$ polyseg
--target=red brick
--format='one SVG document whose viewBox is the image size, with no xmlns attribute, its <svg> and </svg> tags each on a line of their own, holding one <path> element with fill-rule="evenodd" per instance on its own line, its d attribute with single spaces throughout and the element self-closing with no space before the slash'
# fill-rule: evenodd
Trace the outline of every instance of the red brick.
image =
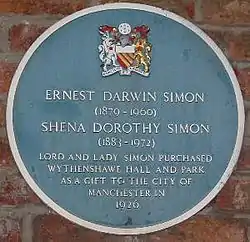
<svg viewBox="0 0 250 242">
<path fill-rule="evenodd" d="M 238 80 L 242 94 L 244 99 L 249 99 L 250 97 L 250 68 L 247 68 L 241 69 L 236 66 L 233 66 L 234 71 Z"/>
<path fill-rule="evenodd" d="M 194 0 L 156 0 L 152 1 L 148 0 L 130 0 L 129 2 L 134 3 L 141 3 L 150 5 L 158 7 L 171 11 L 180 15 L 186 18 L 191 19 L 194 17 L 195 11 Z M 105 3 L 124 2 L 128 2 L 127 0 L 118 0 L 120 1 L 114 0 L 102 0 L 101 3 Z"/>
<path fill-rule="evenodd" d="M 6 120 L 5 116 L 6 118 L 6 105 L 1 102 L 0 103 L 0 128 L 5 127 L 5 122 L 6 124 L 5 118 Z"/>
<path fill-rule="evenodd" d="M 222 50 L 225 50 L 228 55 L 229 58 L 236 61 L 250 61 L 250 44 L 249 46 L 250 40 L 250 32 L 247 31 L 239 33 L 231 32 L 227 32 L 213 31 L 215 32 L 205 30 L 210 36 L 218 45 Z"/>
<path fill-rule="evenodd" d="M 221 209 L 228 210 L 242 210 L 240 211 L 249 210 L 250 208 L 250 180 L 242 180 L 235 178 L 230 178 L 217 197 L 216 201 L 216 205 Z"/>
<path fill-rule="evenodd" d="M 32 24 L 18 24 L 20 25 L 15 25 L 10 28 L 9 33 L 10 49 L 13 51 L 27 51 L 28 49 L 31 45 L 47 28 L 48 27 L 40 27 L 36 25 Z"/>
<path fill-rule="evenodd" d="M 3 138 L 2 141 L 0 138 L 0 168 L 11 168 L 15 167 L 14 161 L 9 145 L 3 142 Z"/>
<path fill-rule="evenodd" d="M 17 67 L 17 65 L 16 63 L 12 63 L 3 61 L 0 61 L 0 94 L 3 93 L 7 93 L 9 89 L 11 81 Z M 2 111 L 3 106 L 1 104 L 0 111 L 0 116 Z"/>
<path fill-rule="evenodd" d="M 203 0 L 202 3 L 202 13 L 204 17 L 204 22 L 207 22 L 215 24 L 250 24 L 250 1 L 248 0 L 212 0 L 214 1 L 208 0 Z"/>
<path fill-rule="evenodd" d="M 0 241 L 3 242 L 21 242 L 20 229 L 19 223 L 16 221 L 11 219 L 5 218 L 7 219 L 0 219 Z"/>
<path fill-rule="evenodd" d="M 197 216 L 167 230 L 143 236 L 139 236 L 136 238 L 140 241 L 155 242 L 212 242 L 216 241 L 221 242 L 246 242 L 246 230 L 245 226 L 236 220 L 228 219 L 216 219 L 211 217 L 201 216 Z M 37 217 L 34 222 L 34 229 L 35 233 L 33 239 L 34 242 L 43 242 L 47 241 L 60 242 L 79 242 L 83 241 L 100 242 L 127 241 L 124 236 L 107 235 L 97 232 L 85 229 L 85 228 L 75 225 L 61 217 L 57 215 L 42 215 Z"/>
<path fill-rule="evenodd" d="M 76 225 L 65 219 L 57 215 L 44 215 L 36 217 L 34 224 L 34 230 L 35 232 L 33 240 L 35 242 L 43 242 L 47 241 L 60 242 L 80 242 L 84 241 L 89 242 L 95 242 L 104 241 L 104 234 L 90 230 L 84 228 Z"/>
<path fill-rule="evenodd" d="M 250 147 L 243 147 L 241 151 L 237 165 L 237 170 L 242 171 L 250 169 Z"/>
<path fill-rule="evenodd" d="M 4 0 L 0 1 L 0 13 L 10 13 L 10 12 L 14 13 L 35 14 L 47 13 L 50 14 L 62 14 L 67 15 L 74 12 L 84 8 L 84 1 L 82 0 L 38 0 L 40 1 L 34 0 L 15 0 L 3 1 Z"/>
<path fill-rule="evenodd" d="M 222 219 L 217 219 L 210 217 L 201 216 L 197 216 L 184 222 L 165 231 L 155 233 L 149 236 L 149 242 L 247 242 L 246 233 L 246 228 L 236 220 Z"/>
<path fill-rule="evenodd" d="M 106 234 L 104 239 L 103 242 L 150 242 L 147 239 L 148 235 L 147 234 L 143 235 L 138 235 L 134 236 L 130 235 L 124 236 L 126 235 L 118 235 Z"/>
<path fill-rule="evenodd" d="M 0 205 L 18 205 L 28 203 L 39 203 L 40 201 L 38 197 L 34 194 L 28 186 L 28 185 L 23 178 L 19 175 L 14 174 L 12 175 L 7 177 L 0 182 Z"/>
<path fill-rule="evenodd" d="M 237 75 L 242 92 L 244 99 L 250 99 L 250 68 L 246 68 L 242 69 L 238 69 L 238 75 Z"/>
</svg>

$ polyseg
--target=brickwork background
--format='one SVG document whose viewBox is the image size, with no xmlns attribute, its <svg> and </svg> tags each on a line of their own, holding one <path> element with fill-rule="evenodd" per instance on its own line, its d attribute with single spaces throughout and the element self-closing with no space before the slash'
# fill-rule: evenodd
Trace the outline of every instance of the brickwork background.
<svg viewBox="0 0 250 242">
<path fill-rule="evenodd" d="M 214 39 L 224 52 L 232 64 L 239 81 L 244 98 L 246 118 L 244 142 L 238 164 L 233 174 L 223 189 L 209 205 L 195 216 L 185 222 L 166 230 L 147 235 L 135 236 L 116 236 L 95 232 L 75 225 L 64 219 L 46 207 L 31 190 L 20 174 L 11 154 L 6 135 L 5 120 L 6 98 L 13 74 L 20 60 L 25 52 L 37 37 L 47 28 L 66 15 L 86 7 L 116 1 L 93 0 L 0 0 L 0 242 L 250 242 L 250 0 L 146 0 L 130 1 L 144 3 L 170 10 L 190 20 L 200 27 Z"/>
</svg>

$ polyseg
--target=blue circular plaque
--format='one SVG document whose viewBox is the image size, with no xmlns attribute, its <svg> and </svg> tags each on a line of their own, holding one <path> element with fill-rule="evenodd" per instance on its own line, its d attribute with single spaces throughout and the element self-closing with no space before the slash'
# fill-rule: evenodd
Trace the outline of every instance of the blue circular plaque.
<svg viewBox="0 0 250 242">
<path fill-rule="evenodd" d="M 41 199 L 59 214 L 80 225 L 99 231 L 117 234 L 135 234 L 148 233 L 172 226 L 188 218 L 198 212 L 215 197 L 229 177 L 237 160 L 241 146 L 244 127 L 244 114 L 242 96 L 234 73 L 229 63 L 219 48 L 204 32 L 186 20 L 170 12 L 144 5 L 119 3 L 99 6 L 80 11 L 61 20 L 42 34 L 26 53 L 15 74 L 9 93 L 7 109 L 7 130 L 11 148 L 16 162 L 22 174 L 30 186 Z"/>
</svg>

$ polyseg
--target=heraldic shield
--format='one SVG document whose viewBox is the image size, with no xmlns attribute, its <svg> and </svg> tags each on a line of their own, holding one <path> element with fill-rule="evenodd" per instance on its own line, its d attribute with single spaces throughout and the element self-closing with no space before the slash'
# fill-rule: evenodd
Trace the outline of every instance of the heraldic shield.
<svg viewBox="0 0 250 242">
<path fill-rule="evenodd" d="M 121 23 L 118 28 L 111 26 L 106 25 L 100 26 L 99 31 L 101 36 L 102 44 L 98 46 L 99 52 L 99 57 L 102 62 L 101 69 L 102 67 L 102 76 L 108 76 L 118 72 L 122 75 L 131 75 L 132 72 L 135 72 L 139 74 L 147 77 L 150 73 L 151 56 L 152 46 L 148 41 L 148 35 L 150 31 L 149 27 L 145 25 L 134 27 L 133 30 L 128 23 Z"/>
</svg>

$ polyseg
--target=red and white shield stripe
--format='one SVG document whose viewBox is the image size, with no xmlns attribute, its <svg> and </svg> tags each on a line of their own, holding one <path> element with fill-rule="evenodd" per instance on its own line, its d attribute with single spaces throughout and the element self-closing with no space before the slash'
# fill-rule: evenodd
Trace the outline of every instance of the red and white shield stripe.
<svg viewBox="0 0 250 242">
<path fill-rule="evenodd" d="M 117 53 L 117 58 L 118 62 L 123 68 L 127 68 L 133 65 L 134 59 L 134 54 L 132 53 Z"/>
</svg>

